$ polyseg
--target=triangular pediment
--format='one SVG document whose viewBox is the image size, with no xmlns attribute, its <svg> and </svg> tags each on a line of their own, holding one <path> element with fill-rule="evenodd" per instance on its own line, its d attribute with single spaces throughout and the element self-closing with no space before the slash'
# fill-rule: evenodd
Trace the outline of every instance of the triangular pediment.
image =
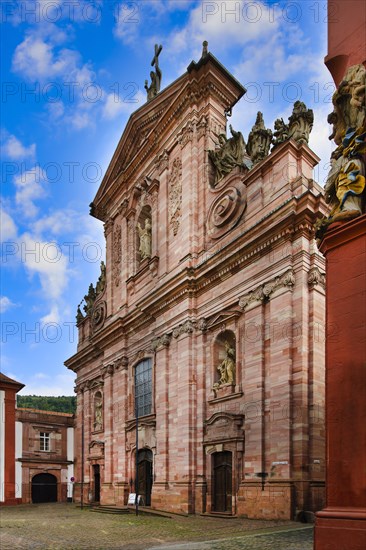
<svg viewBox="0 0 366 550">
<path fill-rule="evenodd" d="M 217 314 L 208 319 L 207 324 L 207 329 L 210 329 L 216 326 L 225 325 L 229 321 L 238 317 L 242 314 L 242 310 L 238 307 L 233 307 Z"/>
<path fill-rule="evenodd" d="M 216 100 L 222 104 L 223 111 L 229 110 L 245 92 L 243 86 L 209 53 L 206 58 L 196 63 L 192 62 L 189 66 L 187 72 L 172 83 L 154 98 L 143 105 L 131 115 L 98 191 L 91 206 L 91 214 L 104 221 L 108 217 L 108 213 L 118 194 L 124 189 L 137 181 L 143 175 L 150 176 L 154 166 L 154 158 L 163 152 L 166 143 L 173 133 L 178 133 L 192 107 L 202 101 L 210 95 L 216 95 Z"/>
</svg>

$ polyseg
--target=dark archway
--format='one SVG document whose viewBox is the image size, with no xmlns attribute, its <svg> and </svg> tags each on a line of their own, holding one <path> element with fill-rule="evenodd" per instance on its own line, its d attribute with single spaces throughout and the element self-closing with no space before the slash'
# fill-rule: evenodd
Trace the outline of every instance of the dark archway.
<svg viewBox="0 0 366 550">
<path fill-rule="evenodd" d="M 94 487 L 94 502 L 100 502 L 100 467 L 98 464 L 93 466 Z"/>
<path fill-rule="evenodd" d="M 36 474 L 32 479 L 32 503 L 38 503 L 57 502 L 57 479 L 54 475 L 47 473 Z"/>
<path fill-rule="evenodd" d="M 138 494 L 142 497 L 143 505 L 147 506 L 151 506 L 151 495 L 153 479 L 153 455 L 151 450 L 148 449 L 138 450 Z"/>
<path fill-rule="evenodd" d="M 213 464 L 213 510 L 216 512 L 232 512 L 232 453 L 229 451 L 224 451 L 216 453 L 212 454 Z"/>
</svg>

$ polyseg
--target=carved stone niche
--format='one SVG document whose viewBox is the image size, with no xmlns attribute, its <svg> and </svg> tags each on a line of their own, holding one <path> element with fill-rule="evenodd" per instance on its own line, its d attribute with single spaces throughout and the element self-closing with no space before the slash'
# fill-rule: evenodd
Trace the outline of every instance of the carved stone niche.
<svg viewBox="0 0 366 550">
<path fill-rule="evenodd" d="M 89 445 L 89 460 L 97 459 L 101 459 L 104 458 L 104 442 L 99 440 L 93 440 Z"/>
<path fill-rule="evenodd" d="M 147 447 L 152 449 L 156 447 L 156 423 L 155 419 L 151 417 L 145 418 L 139 418 L 138 428 L 138 432 L 139 448 Z M 133 420 L 126 422 L 126 443 L 127 447 L 131 448 L 135 445 L 136 435 L 136 422 L 134 418 Z"/>
<path fill-rule="evenodd" d="M 213 349 L 214 370 L 213 375 L 213 384 L 212 388 L 215 397 L 225 397 L 234 393 L 237 380 L 236 347 L 236 339 L 234 331 L 224 329 L 219 333 L 215 339 Z"/>
<path fill-rule="evenodd" d="M 236 441 L 240 444 L 238 450 L 243 450 L 244 438 L 244 430 L 243 426 L 244 420 L 244 415 L 225 412 L 216 412 L 209 419 L 205 421 L 204 428 L 204 442 L 205 446 L 212 445 L 217 445 L 217 444 L 229 441 Z M 210 450 L 206 448 L 206 453 Z"/>
</svg>

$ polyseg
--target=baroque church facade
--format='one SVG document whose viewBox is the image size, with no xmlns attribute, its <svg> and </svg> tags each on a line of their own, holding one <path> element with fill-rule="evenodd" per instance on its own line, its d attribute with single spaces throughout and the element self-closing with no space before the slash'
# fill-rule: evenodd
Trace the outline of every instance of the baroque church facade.
<svg viewBox="0 0 366 550">
<path fill-rule="evenodd" d="M 74 499 L 124 506 L 129 494 L 137 491 L 144 506 L 182 513 L 220 513 L 260 518 L 293 518 L 301 511 L 314 511 L 322 508 L 324 495 L 324 361 L 325 285 L 324 260 L 315 247 L 313 225 L 320 216 L 328 213 L 321 188 L 311 177 L 318 158 L 307 145 L 313 112 L 297 101 L 288 123 L 277 119 L 273 133 L 266 128 L 260 112 L 246 143 L 241 133 L 227 126 L 227 117 L 246 89 L 209 53 L 205 42 L 201 59 L 189 65 L 185 74 L 160 92 L 159 47 L 156 51 L 147 102 L 131 115 L 91 208 L 91 214 L 105 224 L 106 261 L 95 289 L 92 284 L 85 298 L 84 313 L 78 308 L 77 322 L 79 338 L 76 354 L 64 363 L 76 373 L 77 412 L 76 419 Z"/>
</svg>

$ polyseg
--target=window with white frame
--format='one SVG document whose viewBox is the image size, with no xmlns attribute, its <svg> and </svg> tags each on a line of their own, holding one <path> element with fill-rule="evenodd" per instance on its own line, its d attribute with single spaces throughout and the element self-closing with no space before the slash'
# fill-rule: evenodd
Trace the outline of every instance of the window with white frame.
<svg viewBox="0 0 366 550">
<path fill-rule="evenodd" d="M 46 432 L 40 432 L 40 450 L 43 451 L 50 451 L 50 433 Z"/>
</svg>

